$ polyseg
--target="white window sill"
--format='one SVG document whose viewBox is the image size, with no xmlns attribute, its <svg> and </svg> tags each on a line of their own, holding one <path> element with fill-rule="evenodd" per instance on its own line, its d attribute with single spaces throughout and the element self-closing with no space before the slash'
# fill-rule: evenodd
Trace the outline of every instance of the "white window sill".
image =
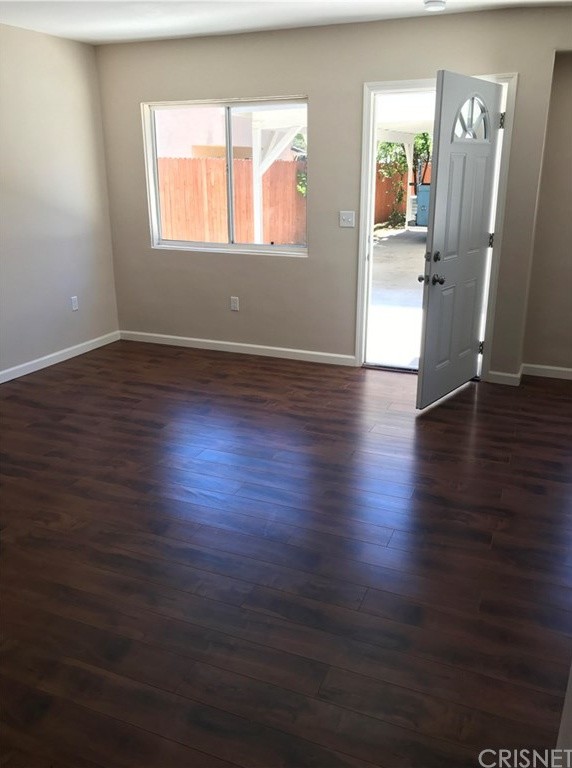
<svg viewBox="0 0 572 768">
<path fill-rule="evenodd" d="M 153 249 L 162 250 L 174 250 L 192 252 L 232 254 L 276 256 L 295 258 L 308 258 L 308 250 L 307 246 L 275 246 L 267 245 L 199 243 L 193 243 L 178 241 L 163 241 L 151 244 Z"/>
</svg>

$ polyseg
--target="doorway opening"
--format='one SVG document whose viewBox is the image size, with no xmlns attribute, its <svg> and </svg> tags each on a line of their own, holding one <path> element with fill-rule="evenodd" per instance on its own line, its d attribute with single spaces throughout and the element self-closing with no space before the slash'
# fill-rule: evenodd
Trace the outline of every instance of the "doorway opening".
<svg viewBox="0 0 572 768">
<path fill-rule="evenodd" d="M 418 280 L 418 275 L 423 272 L 426 245 L 431 174 L 431 152 L 435 105 L 435 85 L 418 90 L 378 92 L 374 99 L 374 129 L 375 145 L 373 194 L 371 201 L 372 240 L 370 251 L 370 275 L 366 307 L 365 365 L 413 371 L 418 371 L 421 341 L 423 285 Z"/>
<path fill-rule="evenodd" d="M 356 327 L 356 360 L 358 364 L 411 372 L 422 374 L 427 357 L 415 342 L 414 353 L 404 351 L 408 325 L 419 334 L 419 323 L 396 320 L 397 309 L 403 308 L 402 318 L 419 313 L 419 303 L 411 306 L 417 289 L 416 303 L 423 294 L 421 334 L 426 339 L 427 308 L 424 303 L 430 299 L 426 281 L 429 275 L 433 288 L 433 277 L 441 284 L 433 258 L 428 265 L 428 251 L 435 236 L 431 215 L 428 232 L 418 214 L 420 205 L 424 205 L 423 196 L 415 195 L 419 188 L 409 186 L 414 180 L 407 176 L 406 225 L 400 232 L 392 232 L 390 227 L 374 230 L 378 148 L 378 131 L 404 129 L 405 124 L 396 124 L 397 110 L 391 111 L 391 99 L 383 100 L 383 96 L 393 96 L 394 106 L 400 100 L 415 104 L 415 93 L 418 101 L 414 109 L 418 118 L 423 98 L 436 101 L 437 79 L 364 83 L 363 143 L 362 148 L 360 233 Z M 493 380 L 494 373 L 490 371 L 492 346 L 486 340 L 494 323 L 499 266 L 502 251 L 503 227 L 514 111 L 518 78 L 516 73 L 477 75 L 477 79 L 500 84 L 502 90 L 498 127 L 503 128 L 495 164 L 495 179 L 486 238 L 489 244 L 484 287 L 480 309 L 481 314 L 479 339 L 485 342 L 474 342 L 480 356 L 477 375 L 486 380 Z M 407 259 L 398 263 L 404 274 L 393 285 L 385 270 L 384 260 L 391 263 L 390 247 L 410 238 L 412 242 L 411 269 L 406 266 Z M 428 108 L 424 116 L 426 122 L 419 127 L 432 132 L 436 117 Z M 400 352 L 400 356 L 387 357 L 379 347 L 381 340 Z M 433 181 L 438 177 L 434 167 Z M 412 245 L 416 236 L 418 240 L 417 246 Z M 433 196 L 436 190 L 429 184 Z M 406 313 L 407 306 L 414 311 Z"/>
</svg>

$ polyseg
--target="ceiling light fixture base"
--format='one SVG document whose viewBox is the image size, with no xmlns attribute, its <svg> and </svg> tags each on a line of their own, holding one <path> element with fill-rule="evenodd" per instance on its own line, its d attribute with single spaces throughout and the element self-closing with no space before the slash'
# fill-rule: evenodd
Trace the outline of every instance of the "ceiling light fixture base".
<svg viewBox="0 0 572 768">
<path fill-rule="evenodd" d="M 424 0 L 424 6 L 426 11 L 431 12 L 437 12 L 445 10 L 446 0 Z"/>
</svg>

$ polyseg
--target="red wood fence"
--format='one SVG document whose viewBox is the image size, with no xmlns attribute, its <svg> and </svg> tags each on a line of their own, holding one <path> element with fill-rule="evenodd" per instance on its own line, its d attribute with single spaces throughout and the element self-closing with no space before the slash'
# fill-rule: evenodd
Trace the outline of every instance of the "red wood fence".
<svg viewBox="0 0 572 768">
<path fill-rule="evenodd" d="M 225 158 L 158 158 L 159 191 L 161 204 L 161 229 L 163 239 L 228 243 Z M 275 161 L 263 176 L 263 238 L 265 243 L 288 244 L 302 244 L 306 242 L 306 199 L 297 189 L 298 173 L 306 171 L 306 161 Z M 236 158 L 233 162 L 235 242 L 254 243 L 254 234 L 252 191 L 252 160 Z"/>
<path fill-rule="evenodd" d="M 375 204 L 375 211 L 374 224 L 387 222 L 394 207 L 395 195 L 393 189 L 394 180 L 383 177 L 379 171 L 380 166 L 378 163 L 376 171 Z M 406 210 L 406 200 L 404 196 L 403 203 L 396 207 L 398 211 L 405 214 Z M 402 181 L 405 190 L 407 183 L 407 174 L 402 175 Z"/>
<path fill-rule="evenodd" d="M 392 188 L 393 184 L 393 180 L 383 177 L 380 173 L 380 164 L 378 164 L 376 170 L 375 205 L 375 213 L 374 224 L 383 223 L 387 221 L 394 207 L 395 194 Z M 431 183 L 431 164 L 429 163 L 423 178 L 423 182 L 427 184 Z M 398 211 L 404 214 L 406 213 L 406 197 L 397 208 Z M 403 174 L 402 181 L 405 189 L 408 182 L 407 174 Z"/>
</svg>

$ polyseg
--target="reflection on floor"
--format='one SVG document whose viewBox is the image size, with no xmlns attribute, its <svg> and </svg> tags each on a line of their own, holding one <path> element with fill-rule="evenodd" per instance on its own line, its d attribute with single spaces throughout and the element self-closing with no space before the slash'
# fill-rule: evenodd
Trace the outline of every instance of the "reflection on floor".
<svg viewBox="0 0 572 768">
<path fill-rule="evenodd" d="M 383 230 L 377 235 L 374 247 L 372 280 L 368 320 L 366 363 L 417 370 L 418 369 L 421 335 L 421 315 L 423 286 L 417 280 L 417 275 L 423 272 L 426 235 L 426 228 L 413 228 L 398 230 Z"/>
</svg>

